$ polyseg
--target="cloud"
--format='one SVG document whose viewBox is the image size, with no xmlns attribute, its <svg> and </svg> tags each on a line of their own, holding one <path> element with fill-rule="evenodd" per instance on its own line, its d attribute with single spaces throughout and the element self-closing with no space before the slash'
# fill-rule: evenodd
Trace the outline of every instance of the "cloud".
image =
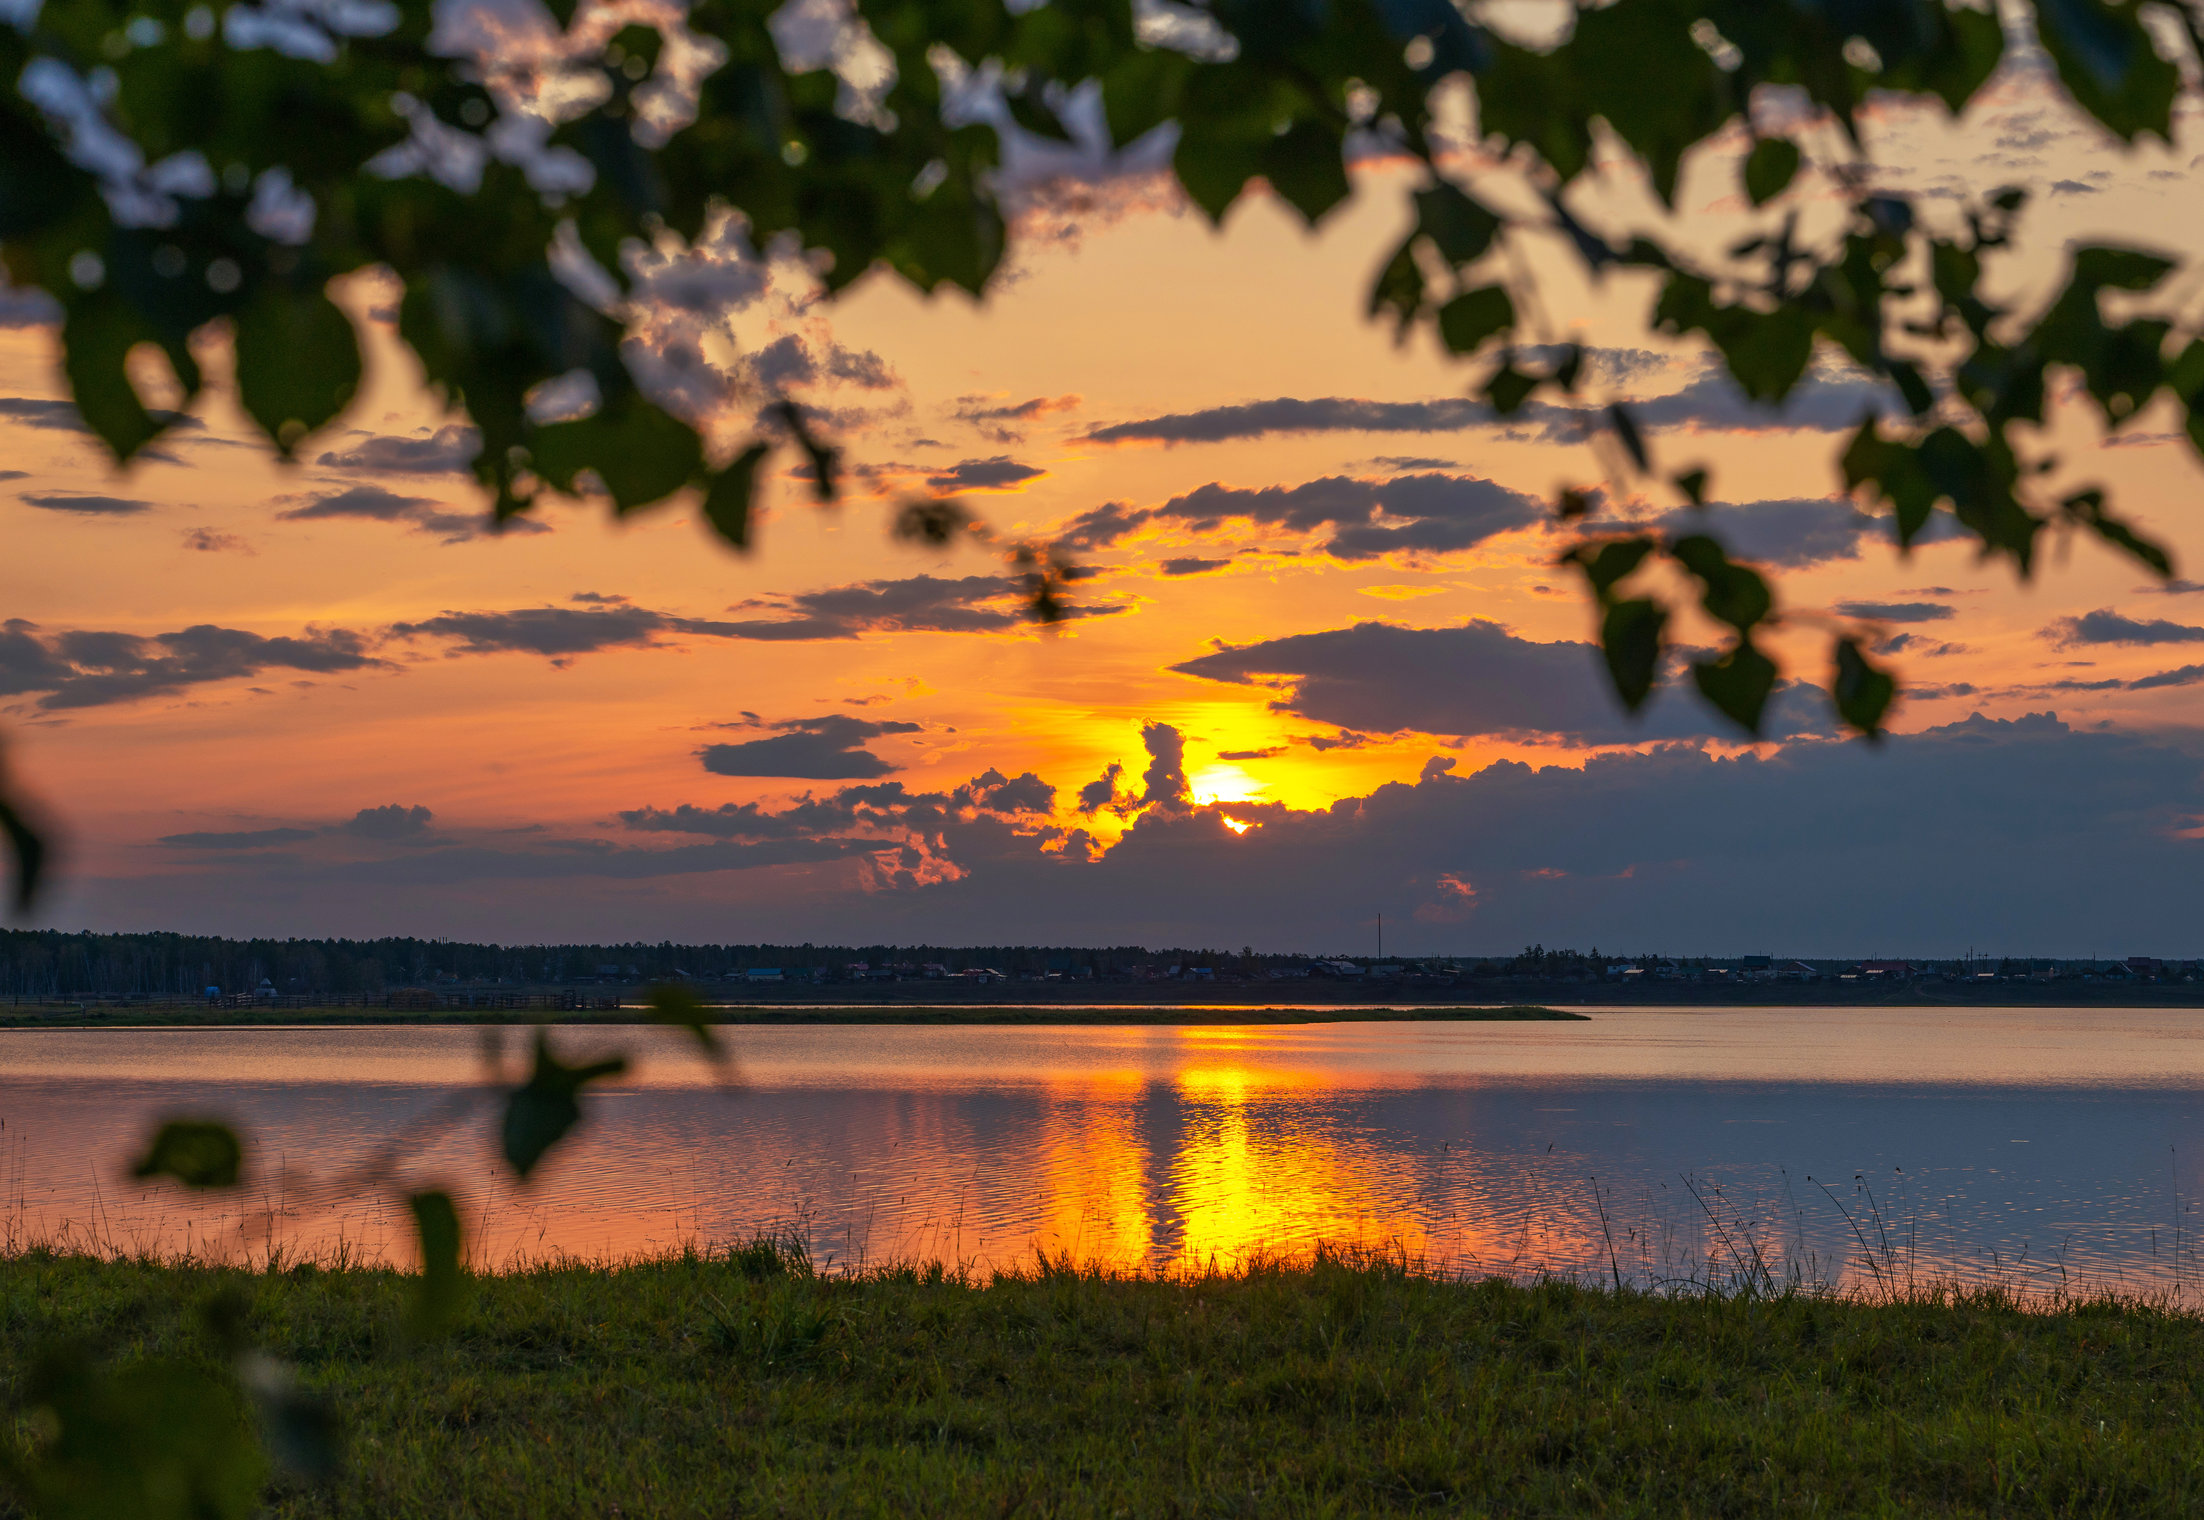
<svg viewBox="0 0 2204 1520">
<path fill-rule="evenodd" d="M 277 514 L 282 521 L 362 520 L 404 525 L 414 531 L 439 536 L 447 546 L 483 537 L 512 533 L 532 534 L 550 532 L 548 525 L 528 517 L 512 518 L 500 526 L 488 512 L 457 512 L 445 509 L 435 498 L 403 495 L 375 485 L 358 485 L 303 499 L 303 504 Z M 302 498 L 279 498 L 296 502 Z"/>
<path fill-rule="evenodd" d="M 147 501 L 95 494 L 55 493 L 25 493 L 18 498 L 26 504 L 49 511 L 88 516 L 125 516 L 141 514 L 152 510 L 152 504 Z"/>
<path fill-rule="evenodd" d="M 1328 432 L 1391 433 L 1442 433 L 1477 428 L 1498 428 L 1550 441 L 1576 437 L 1600 424 L 1602 409 L 1536 399 L 1505 418 L 1484 402 L 1462 397 L 1403 402 L 1329 397 L 1275 398 L 1101 425 L 1083 435 L 1084 441 L 1101 444 L 1221 442 Z M 1865 374 L 1816 366 L 1778 408 L 1751 401 L 1721 367 L 1710 365 L 1675 392 L 1629 400 L 1637 423 L 1644 431 L 1693 430 L 1732 431 L 1789 430 L 1835 431 L 1856 427 L 1866 410 L 1890 410 L 1897 404 L 1887 390 Z"/>
<path fill-rule="evenodd" d="M 1234 441 L 1274 435 L 1341 431 L 1423 433 L 1448 432 L 1495 422 L 1497 416 L 1487 404 L 1457 397 L 1418 402 L 1387 402 L 1337 397 L 1308 399 L 1282 398 L 1222 406 L 1106 425 L 1088 431 L 1083 441 L 1106 444 L 1149 442 L 1169 444 Z"/>
<path fill-rule="evenodd" d="M 1073 548 L 1102 548 L 1145 525 L 1164 524 L 1187 531 L 1213 532 L 1239 522 L 1295 534 L 1326 534 L 1320 551 L 1343 561 L 1366 561 L 1391 553 L 1442 553 L 1470 548 L 1497 534 L 1530 525 L 1540 519 L 1540 506 L 1530 497 L 1480 477 L 1432 473 L 1373 480 L 1333 475 L 1290 487 L 1240 488 L 1211 482 L 1144 512 L 1116 502 L 1091 510 L 1067 523 L 1058 540 Z"/>
<path fill-rule="evenodd" d="M 386 805 L 362 808 L 343 826 L 344 832 L 357 837 L 384 841 L 420 838 L 428 833 L 433 813 L 425 806 Z"/>
<path fill-rule="evenodd" d="M 447 425 L 426 436 L 355 434 L 353 441 L 319 455 L 316 463 L 325 468 L 354 469 L 375 473 L 429 475 L 466 472 L 482 446 L 479 432 L 470 426 Z"/>
<path fill-rule="evenodd" d="M 958 398 L 953 416 L 996 441 L 1008 443 L 1020 441 L 1026 432 L 1023 425 L 1078 409 L 1083 398 L 1075 393 L 1056 397 L 1035 397 L 1018 403 L 1007 403 L 990 396 L 970 395 Z"/>
<path fill-rule="evenodd" d="M 785 777 L 819 780 L 865 780 L 887 775 L 899 768 L 862 747 L 869 738 L 922 731 L 919 724 L 900 721 L 867 721 L 839 714 L 794 720 L 772 725 L 781 731 L 776 737 L 705 747 L 700 753 L 704 769 L 714 774 L 735 777 Z"/>
<path fill-rule="evenodd" d="M 254 676 L 272 668 L 331 673 L 388 667 L 388 663 L 369 654 L 367 640 L 354 631 L 308 628 L 303 636 L 267 636 L 205 624 L 154 636 L 83 630 L 46 634 L 35 624 L 19 619 L 0 624 L 0 697 L 44 693 L 37 705 L 47 711 L 87 708 L 176 693 L 192 686 Z"/>
<path fill-rule="evenodd" d="M 1637 719 L 1624 712 L 1608 688 L 1597 650 L 1591 643 L 1527 641 L 1491 621 L 1477 620 L 1456 628 L 1414 629 L 1379 622 L 1225 648 L 1169 667 L 1179 673 L 1234 684 L 1266 684 L 1280 689 L 1272 708 L 1357 733 L 1420 733 L 1453 736 L 1549 736 L 1587 745 L 1636 744 L 1647 740 L 1736 735 L 1735 728 L 1680 691 L 1664 693 Z M 1763 731 L 1772 735 L 1825 732 L 1829 726 L 1811 692 L 1788 685 L 1769 706 Z"/>
<path fill-rule="evenodd" d="M 1166 559 L 1158 567 L 1162 575 L 1168 577 L 1181 577 L 1199 575 L 1228 567 L 1232 561 L 1228 558 L 1179 557 Z"/>
<path fill-rule="evenodd" d="M 28 427 L 51 430 L 90 433 L 78 411 L 69 401 L 18 397 L 0 397 L 0 421 L 12 421 Z M 205 431 L 205 423 L 198 418 L 157 408 L 148 408 L 148 415 L 163 427 L 189 431 Z"/>
<path fill-rule="evenodd" d="M 1650 526 L 1672 536 L 1706 532 L 1722 542 L 1734 558 L 1795 570 L 1827 562 L 1858 558 L 1869 535 L 1889 532 L 1847 500 L 1832 498 L 1792 498 L 1710 504 L 1706 509 L 1678 508 L 1635 527 Z"/>
<path fill-rule="evenodd" d="M 2204 642 L 2204 627 L 2183 624 L 2163 619 L 2137 620 L 2108 609 L 2100 609 L 2081 615 L 2057 619 L 2041 631 L 2041 635 L 2062 648 L 2110 645 L 2147 646 Z"/>
<path fill-rule="evenodd" d="M 198 851 L 256 850 L 302 842 L 316 837 L 312 830 L 289 827 L 278 827 L 256 830 L 228 832 L 189 832 L 160 837 L 157 843 L 173 848 Z"/>
<path fill-rule="evenodd" d="M 1142 739 L 1150 761 L 1143 775 L 1143 789 L 1138 800 L 1140 805 L 1169 808 L 1183 805 L 1189 797 L 1190 786 L 1184 763 L 1184 740 L 1179 730 L 1169 724 L 1150 722 L 1143 726 Z"/>
<path fill-rule="evenodd" d="M 252 556 L 257 553 L 250 541 L 238 535 L 203 527 L 193 527 L 182 531 L 182 545 L 187 551 L 206 552 L 230 552 Z"/>
<path fill-rule="evenodd" d="M 1949 620 L 1955 616 L 1955 609 L 1948 604 L 1922 601 L 1895 602 L 1875 601 L 1849 601 L 1838 603 L 1835 610 L 1846 616 L 1889 623 L 1912 624 Z"/>
<path fill-rule="evenodd" d="M 436 638 L 451 641 L 453 654 L 521 652 L 545 656 L 562 665 L 574 656 L 617 647 L 662 648 L 661 635 L 684 630 L 692 621 L 649 609 L 622 604 L 589 609 L 551 606 L 500 611 L 446 612 L 430 619 L 392 624 L 388 633 L 401 639 Z"/>
<path fill-rule="evenodd" d="M 1118 785 L 1124 774 L 1124 765 L 1112 760 L 1098 777 L 1081 788 L 1077 795 L 1077 809 L 1084 814 L 1091 814 L 1103 808 L 1111 806 L 1118 796 Z"/>
<path fill-rule="evenodd" d="M 393 624 L 387 632 L 398 639 L 444 639 L 454 655 L 518 652 L 542 655 L 562 666 L 576 656 L 616 648 L 664 648 L 680 636 L 766 642 L 799 642 L 856 638 L 867 634 L 901 632 L 995 633 L 1030 627 L 1022 583 L 1008 576 L 919 577 L 858 583 L 744 603 L 735 610 L 767 611 L 776 616 L 734 620 L 696 618 L 638 606 L 622 597 L 580 592 L 572 600 L 583 605 L 445 612 L 430 618 Z M 1072 618 L 1103 615 L 1125 609 L 1114 605 L 1070 608 Z"/>
<path fill-rule="evenodd" d="M 369 859 L 314 860 L 315 850 L 210 854 L 194 873 L 84 884 L 103 910 L 213 931 L 245 911 L 277 933 L 356 932 L 365 913 L 379 932 L 527 939 L 724 939 L 731 920 L 756 942 L 972 943 L 976 925 L 999 944 L 1252 944 L 1264 950 L 1337 951 L 1366 944 L 1371 913 L 1386 915 L 1389 947 L 1408 955 L 1507 953 L 1533 940 L 1645 947 L 1680 953 L 1923 956 L 1956 944 L 2018 945 L 2040 954 L 2194 953 L 2193 885 L 2204 862 L 2204 762 L 2184 744 L 2130 733 L 2077 730 L 2041 714 L 2001 722 L 1980 717 L 1869 745 L 1811 740 L 1729 757 L 1684 744 L 1606 753 L 1580 766 L 1494 762 L 1465 775 L 1442 754 L 1416 778 L 1305 811 L 1269 803 L 1145 809 L 1110 847 L 1026 807 L 1053 795 L 1039 777 L 989 774 L 944 794 L 867 781 L 784 805 L 638 807 L 618 815 L 634 844 L 573 837 L 426 845 Z M 674 894 L 621 887 L 679 876 L 686 885 Z"/>
<path fill-rule="evenodd" d="M 1290 752 L 1285 745 L 1255 749 L 1218 751 L 1218 758 L 1225 761 L 1239 762 L 1263 760 L 1276 758 Z"/>
<path fill-rule="evenodd" d="M 58 325 L 62 316 L 60 305 L 42 289 L 0 286 L 0 328 L 18 329 L 28 327 Z"/>
<path fill-rule="evenodd" d="M 985 459 L 969 459 L 928 476 L 928 484 L 939 491 L 980 490 L 1005 491 L 1045 476 L 1047 471 L 1011 460 L 1005 455 Z"/>
<path fill-rule="evenodd" d="M 775 339 L 738 361 L 738 375 L 756 389 L 777 393 L 795 386 L 839 383 L 870 390 L 885 390 L 897 388 L 902 383 L 885 361 L 871 350 L 850 350 L 829 339 L 818 339 L 815 346 L 793 332 Z"/>
<path fill-rule="evenodd" d="M 897 632 L 984 633 L 1010 631 L 1031 625 L 1022 582 L 1009 576 L 921 577 L 877 580 L 746 603 L 733 610 L 771 610 L 782 615 L 773 618 L 696 625 L 700 630 L 735 638 L 774 641 L 804 641 L 851 638 L 870 633 Z M 1068 610 L 1072 619 L 1116 614 L 1128 610 L 1118 605 L 1081 605 Z"/>
</svg>

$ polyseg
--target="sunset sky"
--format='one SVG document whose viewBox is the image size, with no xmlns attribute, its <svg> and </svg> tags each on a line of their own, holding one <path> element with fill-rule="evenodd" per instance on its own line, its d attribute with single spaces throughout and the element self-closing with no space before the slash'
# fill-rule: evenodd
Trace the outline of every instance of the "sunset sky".
<svg viewBox="0 0 2204 1520">
<path fill-rule="evenodd" d="M 1641 282 L 1587 291 L 1556 257 L 1557 332 L 1596 345 L 1593 394 L 1640 400 L 1662 468 L 1710 467 L 1713 531 L 1777 573 L 1790 675 L 1765 744 L 1749 747 L 1677 690 L 1627 720 L 1597 677 L 1582 586 L 1554 568 L 1553 492 L 1602 472 L 1565 417 L 1491 423 L 1461 401 L 1469 370 L 1361 315 L 1370 277 L 1404 226 L 1405 175 L 1380 163 L 1315 235 L 1258 188 L 1214 232 L 1165 179 L 1128 162 L 1032 198 L 989 298 L 923 297 L 878 274 L 826 305 L 800 269 L 715 252 L 652 271 L 638 369 L 732 439 L 770 386 L 819 409 L 854 469 L 846 502 L 824 510 L 779 476 L 750 556 L 723 548 L 682 500 L 619 524 L 601 503 L 556 503 L 503 535 L 487 531 L 460 418 L 441 415 L 390 331 L 387 286 L 366 276 L 341 291 L 370 345 L 365 394 L 288 467 L 273 460 L 220 384 L 148 461 L 118 473 L 74 423 L 38 302 L 0 304 L 0 508 L 9 530 L 0 672 L 11 764 L 64 838 L 63 875 L 41 921 L 65 927 L 469 939 L 1162 944 L 1368 953 L 1447 954 L 1554 945 L 1699 954 L 2202 954 L 2204 584 L 2162 586 L 2094 542 L 2052 546 L 2033 585 L 1953 542 L 1895 554 L 1886 522 L 1835 496 L 1838 442 L 1875 396 L 1830 362 L 1781 414 L 1748 407 L 1692 347 L 1648 342 Z M 2040 286 L 2076 238 L 2182 251 L 2201 234 L 2192 111 L 2175 147 L 2116 153 L 2019 67 L 1954 130 L 1910 111 L 1875 118 L 1875 157 L 1931 207 L 2015 181 L 2035 190 L 2006 288 Z M 2060 482 L 2097 482 L 2204 580 L 2196 458 L 2159 409 L 2104 441 L 2092 412 L 2059 407 Z M 1064 539 L 1096 574 L 1075 586 L 1076 618 L 1045 632 L 1025 621 L 1001 557 L 975 544 L 931 552 L 890 541 L 891 502 L 954 492 L 1006 539 Z M 1887 744 L 1838 738 L 1821 684 L 1831 619 L 1872 622 L 1908 688 Z M 1682 207 L 1720 237 L 1745 224 L 1733 160 L 1708 153 L 1689 175 Z M 1684 511 L 1651 491 L 1608 506 L 1605 524 Z"/>
</svg>

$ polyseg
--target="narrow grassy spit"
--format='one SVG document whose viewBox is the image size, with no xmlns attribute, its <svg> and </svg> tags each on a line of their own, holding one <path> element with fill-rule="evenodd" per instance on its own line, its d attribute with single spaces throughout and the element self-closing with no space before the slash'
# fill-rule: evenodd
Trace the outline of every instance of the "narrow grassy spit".
<svg viewBox="0 0 2204 1520">
<path fill-rule="evenodd" d="M 327 1484 L 271 1483 L 264 1502 L 273 1516 L 1350 1515 L 1412 1511 L 1617 1516 L 1851 1514 L 2196 1516 L 2204 1505 L 2204 1320 L 2108 1300 L 2027 1313 L 1994 1293 L 1874 1303 L 1803 1294 L 1685 1298 L 1433 1278 L 1386 1259 L 1338 1257 L 1165 1279 L 1050 1265 L 978 1284 L 935 1268 L 826 1279 L 790 1250 L 763 1242 L 743 1250 L 610 1267 L 556 1265 L 471 1281 L 450 1333 L 425 1344 L 406 1339 L 410 1281 L 392 1271 L 305 1266 L 263 1271 L 27 1253 L 0 1262 L 0 1364 L 19 1463 L 51 1434 L 24 1399 L 37 1349 L 68 1341 L 119 1364 L 154 1356 L 228 1369 L 220 1338 L 242 1329 L 339 1413 L 345 1458 Z"/>
</svg>

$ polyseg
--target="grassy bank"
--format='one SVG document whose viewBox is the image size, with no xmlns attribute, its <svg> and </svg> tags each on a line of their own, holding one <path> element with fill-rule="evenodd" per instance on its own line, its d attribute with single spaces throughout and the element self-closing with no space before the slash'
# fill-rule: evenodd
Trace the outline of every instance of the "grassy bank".
<svg viewBox="0 0 2204 1520">
<path fill-rule="evenodd" d="M 198 1307 L 226 1286 L 243 1291 L 247 1330 L 343 1412 L 350 1455 L 332 1487 L 270 1491 L 277 1516 L 1194 1515 L 1516 1514 L 1634 1516 L 1849 1514 L 2190 1516 L 2204 1511 L 2204 1322 L 2109 1303 L 2031 1315 L 1993 1297 L 1875 1306 L 1811 1298 L 1674 1301 L 1561 1288 L 1438 1282 L 1390 1268 L 1327 1263 L 1171 1282 L 1044 1271 L 979 1287 L 908 1272 L 829 1282 L 755 1249 L 726 1259 L 534 1271 L 472 1283 L 455 1331 L 423 1349 L 402 1341 L 406 1282 L 380 1271 L 245 1273 L 30 1256 L 0 1263 L 0 1380 L 15 1403 L 30 1347 L 64 1335 L 120 1355 L 216 1358 Z"/>
<path fill-rule="evenodd" d="M 916 1024 L 933 1025 L 1216 1025 L 1399 1021 L 1582 1021 L 1590 1015 L 1534 1005 L 1476 1006 L 1373 1005 L 1331 1009 L 1273 1005 L 1126 1004 L 1103 1007 L 891 1004 L 839 1005 L 776 1003 L 709 1008 L 712 1023 L 728 1025 Z M 269 1027 L 307 1024 L 392 1026 L 454 1024 L 633 1024 L 646 1017 L 641 1007 L 585 1011 L 348 1008 L 214 1008 L 185 1005 L 172 1007 L 0 1011 L 0 1027 Z"/>
</svg>

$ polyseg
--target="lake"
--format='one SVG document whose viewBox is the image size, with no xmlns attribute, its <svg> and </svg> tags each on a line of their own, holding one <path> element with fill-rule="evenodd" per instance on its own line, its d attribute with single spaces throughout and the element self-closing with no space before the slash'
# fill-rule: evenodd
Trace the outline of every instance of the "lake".
<svg viewBox="0 0 2204 1520">
<path fill-rule="evenodd" d="M 460 1199 L 475 1262 L 496 1267 L 559 1254 L 611 1257 L 739 1241 L 762 1229 L 798 1231 L 828 1270 L 923 1258 L 985 1270 L 1051 1255 L 1152 1269 L 1225 1264 L 1329 1242 L 1400 1251 L 1434 1268 L 1671 1284 L 1797 1275 L 1814 1282 L 1997 1281 L 2029 1293 L 2105 1288 L 2192 1297 L 2204 1164 L 2204 1012 L 2149 1010 L 1590 1009 L 1588 1022 L 1130 1026 L 760 1026 L 727 1029 L 737 1080 L 722 1081 L 677 1031 L 583 1027 L 551 1032 L 565 1060 L 624 1048 L 635 1069 L 588 1100 L 584 1128 L 521 1187 L 494 1166 L 485 1041 L 516 1071 L 527 1035 L 464 1026 L 0 1031 L 0 1168 L 7 1238 L 260 1259 L 269 1251 L 409 1257 L 400 1188 L 443 1184 Z M 237 1194 L 195 1197 L 128 1179 L 127 1164 L 157 1118 L 180 1114 L 226 1116 L 247 1136 L 252 1177 Z"/>
</svg>

